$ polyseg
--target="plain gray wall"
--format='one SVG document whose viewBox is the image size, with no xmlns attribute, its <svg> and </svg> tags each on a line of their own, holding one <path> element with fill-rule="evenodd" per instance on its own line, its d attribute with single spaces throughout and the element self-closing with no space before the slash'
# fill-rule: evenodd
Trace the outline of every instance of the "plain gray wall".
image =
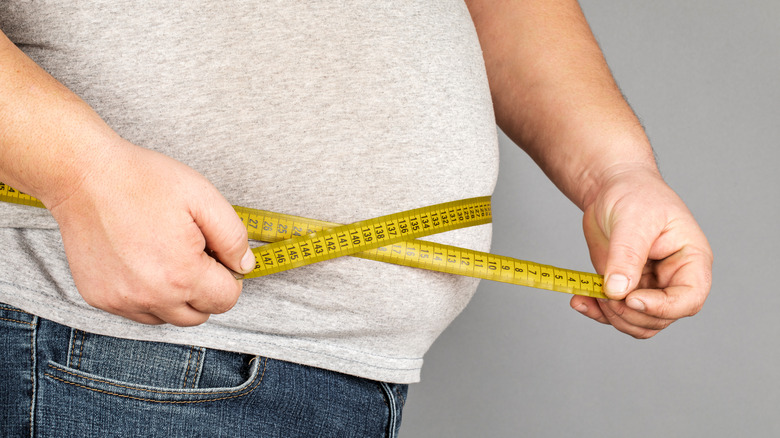
<svg viewBox="0 0 780 438">
<path fill-rule="evenodd" d="M 582 7 L 627 98 L 646 126 L 665 178 L 689 205 L 711 242 L 715 254 L 714 285 L 708 302 L 697 316 L 679 321 L 651 340 L 639 341 L 585 318 L 568 307 L 568 295 L 483 281 L 472 303 L 435 344 L 426 357 L 421 384 L 412 385 L 403 420 L 402 437 L 780 437 L 780 283 L 780 194 L 780 1 L 688 0 L 583 0 Z M 581 230 L 581 213 L 564 198 L 520 149 L 501 138 L 501 175 L 494 199 L 494 253 L 582 270 L 592 270 Z"/>
</svg>

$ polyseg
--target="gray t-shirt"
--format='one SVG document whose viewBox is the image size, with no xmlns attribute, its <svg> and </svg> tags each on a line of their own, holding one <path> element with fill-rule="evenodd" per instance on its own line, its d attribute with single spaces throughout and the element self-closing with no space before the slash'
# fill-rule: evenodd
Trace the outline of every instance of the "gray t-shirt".
<svg viewBox="0 0 780 438">
<path fill-rule="evenodd" d="M 479 43 L 466 6 L 459 0 L 427 2 L 212 1 L 178 2 L 167 0 L 157 2 L 44 0 L 6 0 L 0 3 L 0 28 L 35 61 L 89 103 L 125 139 L 180 160 L 206 176 L 231 203 L 345 224 L 416 207 L 492 193 L 497 175 L 498 152 L 494 116 Z M 404 383 L 418 381 L 423 354 L 474 294 L 478 280 L 348 257 L 244 282 L 244 291 L 235 308 L 197 327 L 145 326 L 92 308 L 81 299 L 73 284 L 55 222 L 45 210 L 0 204 L 0 301 L 73 327 L 114 336 L 197 345 L 263 355 L 375 379 Z M 489 224 L 435 236 L 429 239 L 485 251 L 490 246 Z"/>
</svg>

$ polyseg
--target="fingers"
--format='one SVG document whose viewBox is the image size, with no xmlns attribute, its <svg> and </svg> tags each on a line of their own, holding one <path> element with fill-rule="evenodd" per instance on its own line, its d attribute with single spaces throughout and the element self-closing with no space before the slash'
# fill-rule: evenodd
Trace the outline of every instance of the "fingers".
<svg viewBox="0 0 780 438">
<path fill-rule="evenodd" d="M 694 315 L 701 310 L 711 288 L 712 256 L 707 246 L 700 250 L 692 246 L 687 246 L 664 260 L 656 264 L 655 268 L 658 284 L 663 285 L 663 289 L 640 289 L 630 294 L 627 301 L 632 307 L 647 314 L 666 319 L 677 319 Z"/>
<path fill-rule="evenodd" d="M 175 309 L 173 308 L 160 309 L 159 317 L 153 314 L 143 313 L 135 313 L 129 314 L 125 313 L 120 315 L 137 322 L 152 325 L 170 324 L 182 327 L 189 327 L 199 325 L 209 320 L 210 314 L 200 312 L 186 306 L 183 306 Z"/>
<path fill-rule="evenodd" d="M 586 316 L 603 324 L 609 324 L 609 322 L 601 310 L 595 298 L 574 295 L 570 302 L 571 307 Z"/>
<path fill-rule="evenodd" d="M 135 314 L 125 314 L 119 315 L 140 323 L 150 325 L 161 325 L 167 322 L 153 315 L 145 313 L 137 313 Z"/>
<path fill-rule="evenodd" d="M 643 314 L 657 318 L 666 319 L 678 319 L 693 316 L 701 310 L 705 301 L 707 288 L 682 285 L 677 285 L 659 289 L 639 289 L 631 293 L 625 300 L 626 306 Z"/>
<path fill-rule="evenodd" d="M 173 293 L 167 295 L 165 299 L 160 299 L 152 293 L 139 294 L 116 296 L 110 296 L 95 300 L 87 300 L 88 304 L 108 312 L 143 324 L 156 325 L 168 323 L 179 326 L 192 326 L 201 324 L 209 318 L 210 314 L 196 310 L 185 302 L 176 299 Z"/>
<path fill-rule="evenodd" d="M 701 310 L 711 285 L 710 270 L 711 260 L 705 252 L 683 250 L 654 265 L 654 281 L 667 286 L 662 288 L 646 288 L 634 290 L 622 300 L 593 299 L 586 297 L 575 297 L 570 301 L 573 308 L 583 314 L 599 322 L 612 325 L 617 329 L 636 338 L 645 339 L 651 337 L 678 319 L 694 315 Z"/>
<path fill-rule="evenodd" d="M 652 244 L 658 233 L 653 226 L 645 226 L 635 221 L 630 225 L 622 221 L 617 221 L 611 229 L 604 273 L 605 277 L 604 292 L 611 299 L 620 300 L 626 297 L 629 292 L 637 287 L 648 260 Z"/>
<path fill-rule="evenodd" d="M 196 285 L 192 287 L 191 292 L 186 301 L 189 306 L 198 311 L 209 314 L 218 314 L 226 312 L 232 308 L 236 303 L 241 293 L 243 282 L 235 278 L 232 273 L 214 259 L 203 253 L 201 261 L 204 267 L 203 273 L 200 277 L 200 281 Z"/>
<path fill-rule="evenodd" d="M 594 299 L 589 297 L 574 296 L 571 301 L 571 307 L 586 316 L 601 323 L 611 325 L 620 331 L 636 338 L 645 339 L 653 336 L 680 318 L 692 316 L 700 311 L 706 298 L 706 292 L 709 288 L 696 288 L 688 286 L 671 286 L 664 289 L 639 289 L 630 293 L 625 300 Z"/>
<path fill-rule="evenodd" d="M 194 326 L 205 322 L 211 314 L 220 314 L 228 311 L 236 304 L 242 289 L 241 275 L 252 271 L 255 266 L 255 258 L 249 246 L 246 229 L 230 204 L 218 195 L 205 202 L 196 203 L 191 212 L 192 217 L 197 225 L 206 245 L 197 262 L 198 267 L 193 269 L 178 282 L 180 298 L 174 302 L 155 310 L 154 315 L 165 322 L 179 326 Z"/>
<path fill-rule="evenodd" d="M 622 332 L 639 339 L 645 339 L 653 336 L 663 329 L 669 326 L 675 320 L 659 318 L 639 312 L 630 308 L 622 301 L 607 300 L 603 299 L 598 300 L 587 297 L 574 297 L 571 301 L 571 306 L 580 313 L 603 324 L 611 325 Z"/>
<path fill-rule="evenodd" d="M 88 283 L 79 282 L 85 290 L 89 290 L 94 293 L 81 294 L 90 305 L 143 324 L 159 324 L 168 323 L 178 326 L 194 326 L 206 322 L 212 314 L 224 313 L 236 304 L 242 289 L 242 281 L 235 278 L 230 270 L 202 251 L 193 250 L 188 257 L 181 258 L 163 270 L 161 262 L 154 263 L 155 268 L 150 270 L 154 275 L 148 279 L 133 274 L 131 281 L 119 281 L 120 275 L 134 272 L 128 267 L 119 267 L 114 270 L 118 273 L 111 284 L 93 282 L 106 277 L 100 273 L 90 273 L 86 276 Z"/>
<path fill-rule="evenodd" d="M 608 297 L 618 300 L 625 298 L 626 294 L 638 286 L 647 268 L 647 262 L 653 241 L 651 236 L 658 227 L 649 223 L 645 224 L 634 215 L 629 216 L 629 221 L 613 216 L 608 221 L 594 211 L 595 207 L 591 205 L 586 211 L 583 217 L 583 229 L 590 251 L 592 264 L 605 278 L 604 292 Z"/>
<path fill-rule="evenodd" d="M 657 176 L 634 173 L 623 173 L 610 181 L 593 203 L 586 208 L 583 220 L 583 227 L 594 267 L 605 276 L 604 292 L 611 300 L 594 300 L 572 299 L 572 307 L 594 320 L 612 325 L 619 330 L 637 338 L 649 338 L 679 318 L 695 315 L 701 308 L 711 288 L 712 252 L 703 233 L 681 199 Z"/>
<path fill-rule="evenodd" d="M 227 268 L 237 273 L 246 274 L 252 271 L 255 266 L 255 258 L 249 246 L 247 230 L 235 211 L 225 199 L 218 195 L 195 204 L 191 213 L 193 218 L 203 234 L 209 253 Z"/>
<path fill-rule="evenodd" d="M 651 286 L 663 288 L 644 288 L 633 291 L 622 301 L 606 300 L 599 301 L 599 305 L 605 319 L 618 330 L 638 338 L 649 338 L 678 319 L 695 315 L 703 306 L 711 286 L 711 258 L 707 250 L 701 251 L 686 247 L 662 261 L 654 264 L 653 270 L 656 284 Z"/>
<path fill-rule="evenodd" d="M 76 192 L 51 211 L 59 225 L 74 282 L 85 302 L 97 308 L 146 324 L 169 323 L 180 326 L 190 326 L 204 323 L 211 314 L 224 312 L 235 306 L 243 284 L 233 276 L 232 272 L 246 273 L 254 268 L 254 256 L 249 248 L 246 229 L 233 208 L 205 178 L 187 166 L 161 154 L 122 141 L 111 164 L 103 167 Z M 141 191 L 134 185 L 139 181 L 145 182 Z"/>
<path fill-rule="evenodd" d="M 148 310 L 148 313 L 164 322 L 179 326 L 192 326 L 202 324 L 213 314 L 220 314 L 226 312 L 235 306 L 242 289 L 242 281 L 235 278 L 231 272 L 213 258 L 203 253 L 197 263 L 198 267 L 194 267 L 189 273 L 182 273 L 182 276 L 172 283 L 176 286 L 168 293 L 169 299 L 154 301 Z"/>
<path fill-rule="evenodd" d="M 639 339 L 646 339 L 651 337 L 670 325 L 675 319 L 668 319 L 660 318 L 640 312 L 629 307 L 626 301 L 619 301 L 602 299 L 597 301 L 607 322 L 620 331 Z"/>
</svg>

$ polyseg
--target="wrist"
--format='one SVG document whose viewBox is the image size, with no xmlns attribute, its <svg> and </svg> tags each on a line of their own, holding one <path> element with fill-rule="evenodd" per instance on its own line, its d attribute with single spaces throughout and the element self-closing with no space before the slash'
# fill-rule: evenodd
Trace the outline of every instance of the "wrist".
<svg viewBox="0 0 780 438">
<path fill-rule="evenodd" d="M 596 87 L 596 90 L 582 91 L 540 88 L 528 93 L 524 107 L 527 112 L 510 123 L 500 117 L 499 126 L 534 159 L 559 189 L 577 205 L 583 209 L 611 176 L 625 168 L 647 169 L 657 171 L 653 151 L 641 124 L 627 103 L 617 91 L 613 92 L 610 87 Z"/>
<path fill-rule="evenodd" d="M 609 140 L 601 140 L 597 138 L 601 143 L 594 156 L 583 162 L 582 169 L 573 186 L 575 191 L 571 197 L 583 211 L 607 187 L 618 178 L 632 176 L 651 176 L 655 178 L 662 179 L 656 163 L 652 148 L 643 133 L 641 137 L 635 136 L 628 136 L 616 137 Z"/>
<path fill-rule="evenodd" d="M 85 102 L 37 65 L 0 32 L 0 58 L 5 68 L 0 68 L 0 180 L 41 200 L 48 207 L 59 204 L 78 187 L 90 171 L 100 165 L 112 155 L 106 152 L 122 140 Z"/>
<path fill-rule="evenodd" d="M 641 161 L 623 161 L 604 168 L 585 185 L 582 194 L 582 200 L 580 206 L 583 211 L 592 206 L 604 202 L 611 204 L 620 201 L 614 197 L 620 197 L 630 194 L 638 196 L 650 185 L 657 183 L 666 184 L 654 163 L 649 163 Z"/>
<path fill-rule="evenodd" d="M 620 121 L 610 117 L 598 117 L 591 113 L 579 119 L 575 117 L 569 118 L 563 123 L 541 143 L 526 149 L 557 187 L 582 210 L 592 203 L 596 196 L 618 176 L 635 172 L 649 173 L 660 177 L 652 148 L 639 122 L 633 123 L 629 120 Z"/>
</svg>

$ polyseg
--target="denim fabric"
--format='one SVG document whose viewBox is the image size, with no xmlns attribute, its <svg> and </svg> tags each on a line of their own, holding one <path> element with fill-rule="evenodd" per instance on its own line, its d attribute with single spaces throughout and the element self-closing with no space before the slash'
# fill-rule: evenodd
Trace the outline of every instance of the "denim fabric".
<svg viewBox="0 0 780 438">
<path fill-rule="evenodd" d="M 0 303 L 0 428 L 3 437 L 27 436 L 44 437 L 136 437 L 396 437 L 408 386 L 374 381 L 262 357 L 190 346 L 120 339 L 88 333 L 51 322 Z"/>
</svg>

